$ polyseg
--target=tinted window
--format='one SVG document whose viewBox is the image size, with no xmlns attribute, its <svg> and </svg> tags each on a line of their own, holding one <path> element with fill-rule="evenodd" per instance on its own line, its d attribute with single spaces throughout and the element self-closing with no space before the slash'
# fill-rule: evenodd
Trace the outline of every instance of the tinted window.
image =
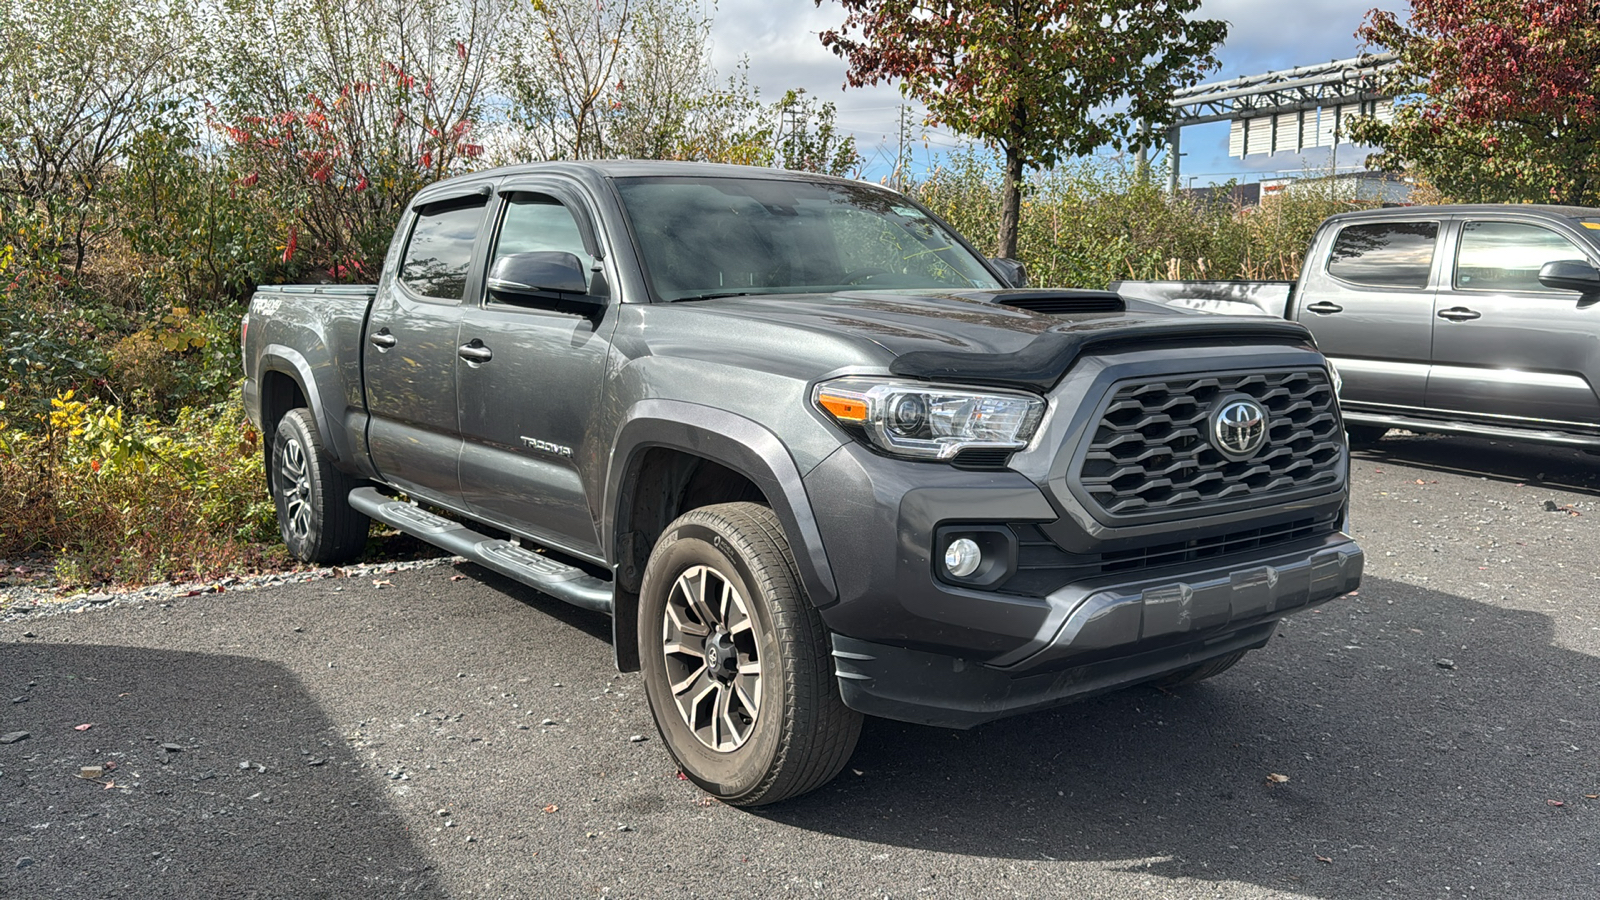
<svg viewBox="0 0 1600 900">
<path fill-rule="evenodd" d="M 1466 222 L 1464 226 L 1457 258 L 1455 283 L 1458 288 L 1503 291 L 1551 291 L 1538 282 L 1539 270 L 1545 263 L 1560 260 L 1586 261 L 1583 252 L 1567 239 L 1542 227 L 1511 222 Z"/>
<path fill-rule="evenodd" d="M 408 288 L 422 296 L 458 300 L 463 297 L 474 242 L 484 214 L 484 206 L 478 205 L 431 210 L 418 216 L 408 243 L 399 277 Z"/>
<path fill-rule="evenodd" d="M 1439 225 L 1433 222 L 1399 222 L 1348 226 L 1340 232 L 1334 244 L 1327 267 L 1329 275 L 1357 284 L 1385 287 L 1421 288 L 1427 286 Z"/>
<path fill-rule="evenodd" d="M 511 254 L 536 251 L 558 251 L 571 253 L 577 256 L 588 272 L 595 260 L 587 253 L 576 218 L 560 201 L 544 195 L 520 194 L 512 197 L 507 203 L 491 263 Z"/>
</svg>

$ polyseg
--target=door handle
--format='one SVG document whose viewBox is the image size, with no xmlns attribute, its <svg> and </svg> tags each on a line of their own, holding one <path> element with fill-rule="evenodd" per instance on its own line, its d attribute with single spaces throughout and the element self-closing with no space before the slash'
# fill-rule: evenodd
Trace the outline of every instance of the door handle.
<svg viewBox="0 0 1600 900">
<path fill-rule="evenodd" d="M 1320 314 L 1331 314 L 1341 312 L 1343 307 L 1327 301 L 1320 301 L 1304 307 L 1308 311 Z"/>
<path fill-rule="evenodd" d="M 467 344 L 458 347 L 458 356 L 469 363 L 474 364 L 480 364 L 492 360 L 492 351 L 482 343 L 481 339 L 474 339 Z"/>
<path fill-rule="evenodd" d="M 1453 321 L 1468 321 L 1480 318 L 1481 314 L 1473 310 L 1462 307 L 1457 307 L 1449 309 L 1443 310 L 1437 313 L 1438 317 Z"/>
<path fill-rule="evenodd" d="M 374 333 L 369 336 L 369 342 L 373 345 L 381 350 L 387 350 L 396 346 L 397 342 L 396 337 L 392 335 L 387 327 L 383 327 L 378 332 Z"/>
</svg>

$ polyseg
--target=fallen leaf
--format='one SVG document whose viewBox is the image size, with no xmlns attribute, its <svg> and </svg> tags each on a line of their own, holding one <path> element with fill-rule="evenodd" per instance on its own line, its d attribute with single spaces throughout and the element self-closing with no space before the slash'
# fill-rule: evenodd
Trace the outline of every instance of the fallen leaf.
<svg viewBox="0 0 1600 900">
<path fill-rule="evenodd" d="M 555 813 L 559 810 L 559 806 L 553 803 L 543 807 L 543 812 L 547 814 Z"/>
<path fill-rule="evenodd" d="M 1423 485 L 1428 483 L 1421 479 L 1417 479 L 1416 478 L 1415 483 L 1419 485 Z"/>
<path fill-rule="evenodd" d="M 74 730 L 79 731 L 84 731 L 88 730 L 93 727 L 93 723 L 86 723 L 74 726 Z"/>
<path fill-rule="evenodd" d="M 1270 783 L 1286 783 L 1290 781 L 1290 777 L 1286 775 L 1276 773 L 1272 773 L 1268 775 L 1266 780 Z"/>
<path fill-rule="evenodd" d="M 108 781 L 103 784 L 103 789 L 111 789 L 116 787 L 115 781 Z"/>
<path fill-rule="evenodd" d="M 1330 864 L 1334 861 L 1329 857 L 1322 856 L 1320 855 L 1316 855 L 1317 862 L 1318 861 L 1326 864 Z"/>
<path fill-rule="evenodd" d="M 1547 804 L 1552 807 L 1562 807 L 1566 805 L 1563 801 L 1554 799 L 1548 799 Z"/>
<path fill-rule="evenodd" d="M 389 580 L 374 580 L 372 585 L 376 588 L 380 588 L 386 586 L 394 586 L 393 582 Z"/>
<path fill-rule="evenodd" d="M 688 776 L 681 771 L 676 774 L 677 780 L 684 781 L 688 780 Z"/>
<path fill-rule="evenodd" d="M 453 581 L 457 581 L 464 580 L 467 576 L 461 574 L 451 575 L 450 580 Z"/>
<path fill-rule="evenodd" d="M 1585 799 L 1600 799 L 1600 794 L 1585 794 Z"/>
<path fill-rule="evenodd" d="M 851 770 L 855 776 L 863 776 L 864 772 L 861 770 L 852 768 Z"/>
</svg>

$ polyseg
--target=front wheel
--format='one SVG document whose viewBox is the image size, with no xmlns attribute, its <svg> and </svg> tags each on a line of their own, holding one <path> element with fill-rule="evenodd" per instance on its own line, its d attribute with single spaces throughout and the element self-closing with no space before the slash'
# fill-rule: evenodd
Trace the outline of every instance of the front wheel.
<svg viewBox="0 0 1600 900">
<path fill-rule="evenodd" d="M 276 428 L 268 460 L 268 478 L 282 537 L 290 553 L 302 561 L 326 565 L 346 562 L 359 556 L 365 547 L 371 520 L 349 505 L 348 494 L 366 482 L 336 469 L 325 451 L 310 410 L 301 407 L 286 413 Z"/>
<path fill-rule="evenodd" d="M 757 503 L 727 503 L 695 509 L 671 523 L 656 544 L 644 573 L 639 609 L 639 647 L 647 700 L 665 744 L 687 777 L 716 798 L 738 806 L 766 805 L 813 790 L 838 775 L 853 751 L 861 729 L 861 715 L 844 706 L 834 680 L 827 629 L 801 589 L 788 543 L 772 510 Z"/>
</svg>

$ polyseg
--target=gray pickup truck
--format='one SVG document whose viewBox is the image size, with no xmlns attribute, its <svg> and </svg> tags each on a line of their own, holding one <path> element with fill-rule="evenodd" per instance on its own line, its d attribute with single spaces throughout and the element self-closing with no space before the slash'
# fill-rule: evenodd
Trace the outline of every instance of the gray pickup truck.
<svg viewBox="0 0 1600 900">
<path fill-rule="evenodd" d="M 1353 444 L 1377 442 L 1390 428 L 1498 437 L 1600 451 L 1600 236 L 1600 209 L 1527 205 L 1464 205 L 1396 208 L 1340 214 L 1326 219 L 1313 239 L 1297 282 L 1118 282 L 1112 290 L 1193 310 L 1286 317 L 1307 326 L 1343 378 L 1341 401 Z"/>
<path fill-rule="evenodd" d="M 1179 684 L 1214 676 L 1269 640 L 1280 617 L 1356 589 L 1364 556 L 1346 533 L 1348 458 L 1332 373 L 1303 328 L 1288 321 L 1189 315 L 1100 292 L 1012 288 L 1017 268 L 983 258 L 935 216 L 905 197 L 868 184 L 770 170 L 687 164 L 614 162 L 528 165 L 455 178 L 420 191 L 403 217 L 376 287 L 264 287 L 244 320 L 245 404 L 266 438 L 268 477 L 286 545 L 301 559 L 329 564 L 361 553 L 373 518 L 568 602 L 611 615 L 617 667 L 640 672 L 657 727 L 682 772 L 720 799 L 745 806 L 774 802 L 825 784 L 851 756 L 863 714 L 961 728 L 1141 682 Z"/>
</svg>

